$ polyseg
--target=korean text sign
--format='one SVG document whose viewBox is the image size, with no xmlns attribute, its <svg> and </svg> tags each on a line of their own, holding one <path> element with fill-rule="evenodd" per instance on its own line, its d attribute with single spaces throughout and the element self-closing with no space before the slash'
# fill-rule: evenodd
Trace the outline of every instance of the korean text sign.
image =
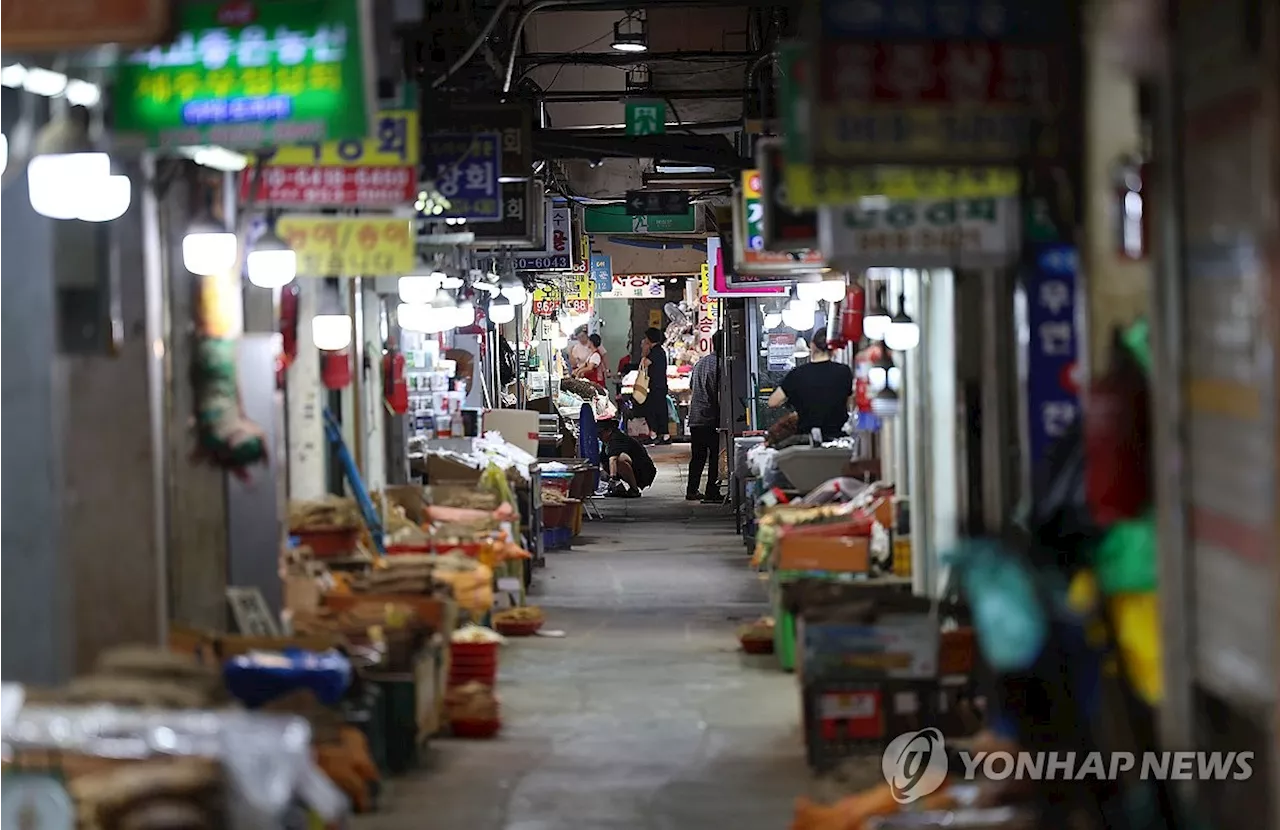
<svg viewBox="0 0 1280 830">
<path fill-rule="evenodd" d="M 155 147 L 211 144 L 248 150 L 266 145 L 364 138 L 369 134 L 369 93 L 366 87 L 363 48 L 365 15 L 362 0 L 287 0 L 255 3 L 192 2 L 178 5 L 177 36 L 173 43 L 133 52 L 118 66 L 114 125 L 123 132 L 143 133 Z"/>
<path fill-rule="evenodd" d="M 1035 265 L 1025 283 L 1030 338 L 1028 349 L 1026 388 L 1030 463 L 1038 465 L 1052 445 L 1067 433 L 1079 416 L 1079 400 L 1076 377 L 1079 333 L 1076 324 L 1078 259 L 1075 246 L 1053 244 L 1040 246 L 1035 254 Z"/>
<path fill-rule="evenodd" d="M 267 166 L 375 167 L 391 168 L 402 167 L 416 167 L 419 157 L 419 121 L 417 112 L 405 110 L 392 110 L 378 113 L 373 122 L 373 128 L 367 136 L 324 142 L 306 142 L 279 147 L 262 154 Z"/>
<path fill-rule="evenodd" d="M 425 161 L 436 166 L 436 189 L 451 205 L 440 218 L 461 218 L 470 221 L 496 221 L 502 219 L 502 202 L 499 182 L 501 159 L 501 135 L 495 132 L 470 134 L 438 134 L 427 136 L 426 143 L 428 157 Z"/>
<path fill-rule="evenodd" d="M 416 239 L 412 220 L 383 217 L 332 217 L 285 215 L 278 220 L 277 231 L 298 254 L 298 277 L 356 276 L 398 276 L 410 273 L 415 266 L 415 251 Z"/>
</svg>

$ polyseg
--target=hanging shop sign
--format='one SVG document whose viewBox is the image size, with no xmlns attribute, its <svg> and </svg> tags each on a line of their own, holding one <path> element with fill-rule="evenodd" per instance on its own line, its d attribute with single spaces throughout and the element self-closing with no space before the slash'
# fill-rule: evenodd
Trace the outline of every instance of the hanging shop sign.
<svg viewBox="0 0 1280 830">
<path fill-rule="evenodd" d="M 167 0 L 92 0 L 88 2 L 11 2 L 0 5 L 0 28 L 3 32 L 4 48 L 10 54 L 26 51 L 65 51 L 108 43 L 130 46 L 149 45 L 163 40 L 170 32 L 170 17 L 171 3 Z"/>
<path fill-rule="evenodd" d="M 698 232 L 695 206 L 689 205 L 683 214 L 673 216 L 649 215 L 629 215 L 625 205 L 587 206 L 584 210 L 584 225 L 586 233 L 596 233 L 621 235 L 630 234 L 662 234 Z"/>
<path fill-rule="evenodd" d="M 863 199 L 878 198 L 898 200 L 1003 197 L 1017 196 L 1020 188 L 1020 180 L 1016 170 L 996 167 L 830 167 L 816 172 L 812 166 L 786 164 L 780 177 L 785 184 L 785 201 L 793 209 L 798 209 L 857 204 Z"/>
<path fill-rule="evenodd" d="M 1044 156 L 1058 152 L 1055 124 L 1064 95 L 1065 61 L 1056 47 L 1024 43 L 932 41 L 910 42 L 823 41 L 818 49 L 811 120 L 811 158 L 814 165 L 939 163 L 968 164 L 1003 162 L 1029 153 Z"/>
<path fill-rule="evenodd" d="M 811 156 L 810 136 L 811 122 L 810 113 L 812 101 L 811 92 L 812 63 L 810 46 L 807 42 L 799 40 L 785 40 L 780 43 L 777 51 L 778 105 L 785 158 L 789 164 L 808 165 Z"/>
<path fill-rule="evenodd" d="M 365 276 L 399 276 L 410 273 L 416 265 L 416 239 L 413 229 L 413 220 L 384 217 L 350 217 L 283 215 L 277 222 L 277 231 L 297 254 L 298 277 Z"/>
<path fill-rule="evenodd" d="M 360 139 L 368 135 L 376 99 L 366 61 L 371 33 L 367 0 L 288 0 L 284 2 L 193 2 L 176 5 L 178 35 L 171 44 L 132 52 L 117 68 L 113 107 L 116 128 L 122 132 L 144 134 L 154 147 L 213 145 L 239 149 L 331 140 Z"/>
<path fill-rule="evenodd" d="M 757 144 L 757 163 L 761 172 L 762 189 L 764 194 L 762 227 L 765 247 L 771 250 L 817 249 L 817 211 L 810 209 L 794 209 L 787 201 L 789 183 L 785 176 L 784 148 L 780 139 L 764 139 Z"/>
<path fill-rule="evenodd" d="M 734 215 L 734 274 L 740 276 L 764 274 L 777 277 L 818 270 L 826 266 L 825 258 L 819 250 L 802 248 L 794 250 L 774 251 L 766 248 L 764 232 L 764 202 L 762 177 L 759 170 L 745 170 L 742 174 L 740 195 L 732 203 Z"/>
<path fill-rule="evenodd" d="M 625 211 L 628 216 L 682 216 L 687 214 L 690 208 L 690 193 L 686 191 L 652 191 L 635 190 L 626 192 L 625 201 Z"/>
<path fill-rule="evenodd" d="M 766 297 L 784 295 L 792 282 L 786 281 L 779 284 L 756 283 L 736 284 L 732 283 L 726 265 L 724 252 L 725 247 L 719 237 L 707 237 L 707 262 L 711 275 L 711 296 L 719 298 L 724 297 Z"/>
<path fill-rule="evenodd" d="M 467 228 L 474 233 L 476 245 L 498 245 L 516 248 L 534 248 L 541 244 L 539 231 L 543 224 L 542 210 L 544 201 L 541 197 L 541 185 L 531 180 L 518 182 L 505 182 L 500 185 L 502 212 L 502 218 L 495 222 L 478 222 Z M 482 251 L 477 253 L 498 255 L 493 251 Z M 535 198 L 535 185 L 538 189 L 538 194 Z"/>
<path fill-rule="evenodd" d="M 851 269 L 875 267 L 928 268 L 961 267 L 1000 267 L 1010 264 L 1017 257 L 1021 223 L 1016 198 L 994 199 L 962 199 L 890 203 L 885 209 L 866 209 L 862 207 L 825 208 L 820 211 L 819 241 L 836 267 Z"/>
<path fill-rule="evenodd" d="M 1080 414 L 1076 375 L 1079 344 L 1076 323 L 1078 280 L 1078 257 L 1074 246 L 1059 244 L 1039 246 L 1034 255 L 1034 266 L 1025 284 L 1028 324 L 1031 333 L 1028 345 L 1026 390 L 1030 463 L 1033 469 L 1043 460 L 1053 444 L 1065 435 Z"/>
<path fill-rule="evenodd" d="M 543 317 L 552 317 L 563 311 L 575 315 L 584 315 L 590 312 L 594 297 L 594 284 L 589 277 L 575 275 L 567 279 L 563 288 L 559 285 L 539 285 L 534 291 L 532 308 L 534 316 Z"/>
<path fill-rule="evenodd" d="M 499 133 L 439 133 L 426 136 L 423 143 L 425 163 L 435 170 L 435 190 L 449 202 L 449 206 L 435 219 L 462 219 L 468 222 L 499 221 L 502 217 L 501 193 L 499 179 L 501 149 Z"/>
<path fill-rule="evenodd" d="M 590 237 L 585 231 L 580 212 L 571 212 L 573 236 L 576 246 L 576 252 L 572 269 L 575 273 L 589 278 L 590 272 L 591 242 Z"/>
<path fill-rule="evenodd" d="M 849 0 L 820 0 L 822 36 L 833 38 L 907 38 L 997 40 L 1010 37 L 1049 39 L 1065 31 L 1069 23 L 1061 4 L 1053 0 L 1032 4 L 1013 0 Z"/>
<path fill-rule="evenodd" d="M 518 271 L 571 271 L 574 265 L 574 252 L 571 210 L 569 206 L 555 206 L 548 201 L 546 209 L 544 248 L 536 251 L 521 251 L 513 258 L 514 268 Z"/>
<path fill-rule="evenodd" d="M 603 295 L 611 291 L 613 287 L 612 262 L 610 255 L 592 253 L 590 257 L 590 272 L 597 294 Z"/>
<path fill-rule="evenodd" d="M 610 290 L 606 292 L 597 291 L 596 299 L 638 299 L 649 298 L 656 299 L 665 297 L 666 288 L 662 279 L 644 275 L 613 275 Z"/>
<path fill-rule="evenodd" d="M 242 199 L 252 198 L 261 203 L 281 205 L 388 207 L 412 202 L 417 192 L 418 120 L 415 111 L 382 111 L 376 119 L 372 138 L 306 144 L 280 147 L 258 154 L 264 166 L 260 172 L 252 165 L 240 173 L 240 194 Z"/>
<path fill-rule="evenodd" d="M 442 120 L 434 123 L 446 123 L 450 132 L 469 134 L 476 133 L 497 133 L 500 139 L 500 177 L 505 181 L 523 181 L 531 178 L 533 165 L 532 140 L 532 110 L 526 103 L 510 103 L 506 104 L 454 104 L 444 113 L 437 114 Z"/>
<path fill-rule="evenodd" d="M 697 341 L 695 350 L 698 355 L 705 355 L 712 352 L 711 337 L 719 327 L 719 300 L 712 295 L 711 267 L 706 262 L 700 268 L 696 324 L 695 325 Z"/>
</svg>

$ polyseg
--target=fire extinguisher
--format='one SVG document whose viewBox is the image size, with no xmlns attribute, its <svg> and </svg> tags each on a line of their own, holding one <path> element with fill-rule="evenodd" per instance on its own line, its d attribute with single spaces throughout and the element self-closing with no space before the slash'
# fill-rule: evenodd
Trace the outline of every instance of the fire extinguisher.
<svg viewBox="0 0 1280 830">
<path fill-rule="evenodd" d="M 298 307 L 300 288 L 295 282 L 281 289 L 278 326 L 282 342 L 282 347 L 276 363 L 278 388 L 284 388 L 286 372 L 296 358 L 298 347 L 297 333 L 298 325 Z"/>
<path fill-rule="evenodd" d="M 321 351 L 321 371 L 322 381 L 325 387 L 330 390 L 336 390 L 344 388 L 351 382 L 352 373 L 350 352 L 346 349 L 338 351 Z"/>
<path fill-rule="evenodd" d="M 845 298 L 842 304 L 840 322 L 840 340 L 846 344 L 856 344 L 863 338 L 863 320 L 865 312 L 865 291 L 861 285 L 854 284 L 848 287 Z"/>
<path fill-rule="evenodd" d="M 1151 435 L 1149 391 L 1144 371 L 1127 352 L 1118 333 L 1112 346 L 1112 364 L 1107 374 L 1091 383 L 1088 389 L 1087 417 L 1083 420 L 1086 460 L 1085 483 L 1086 500 L 1094 520 L 1103 526 L 1135 518 L 1148 508 L 1153 497 L 1153 479 L 1151 467 Z"/>
<path fill-rule="evenodd" d="M 872 412 L 872 404 L 869 379 L 865 375 L 861 375 L 855 378 L 855 406 L 858 412 L 864 413 L 868 413 Z"/>
<path fill-rule="evenodd" d="M 407 381 L 405 375 L 405 359 L 402 353 L 393 345 L 389 343 L 382 362 L 383 375 L 384 395 L 387 405 L 392 412 L 401 416 L 407 412 L 409 402 Z"/>
</svg>

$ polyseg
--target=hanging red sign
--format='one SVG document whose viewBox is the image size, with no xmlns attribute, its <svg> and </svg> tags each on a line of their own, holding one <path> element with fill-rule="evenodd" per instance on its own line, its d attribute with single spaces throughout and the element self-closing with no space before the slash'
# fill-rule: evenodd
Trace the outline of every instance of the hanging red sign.
<svg viewBox="0 0 1280 830">
<path fill-rule="evenodd" d="M 254 200 L 261 203 L 283 205 L 364 206 L 368 207 L 401 205 L 413 202 L 417 192 L 417 177 L 413 167 L 270 166 L 263 168 L 260 175 L 253 169 L 242 170 L 240 182 L 241 199 L 249 199 L 255 175 L 259 178 Z"/>
</svg>

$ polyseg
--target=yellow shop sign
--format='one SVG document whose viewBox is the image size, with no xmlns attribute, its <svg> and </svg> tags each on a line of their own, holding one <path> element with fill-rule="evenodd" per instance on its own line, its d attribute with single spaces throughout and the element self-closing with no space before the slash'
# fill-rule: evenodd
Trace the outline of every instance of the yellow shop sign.
<svg viewBox="0 0 1280 830">
<path fill-rule="evenodd" d="M 266 159 L 268 166 L 382 167 L 416 166 L 419 158 L 419 121 L 416 111 L 383 111 L 374 120 L 373 136 L 369 138 L 282 146 Z"/>
<path fill-rule="evenodd" d="M 277 220 L 277 231 L 298 254 L 298 277 L 363 276 L 400 276 L 411 272 L 415 266 L 416 237 L 413 220 L 384 217 L 333 217 L 286 215 Z"/>
<path fill-rule="evenodd" d="M 810 165 L 786 164 L 783 173 L 785 184 L 785 201 L 791 208 L 812 209 L 823 206 L 854 204 L 863 198 L 879 196 L 894 200 L 923 200 L 985 198 L 1016 196 L 1019 192 L 1019 176 L 1015 170 L 1007 168 L 937 167 L 891 167 L 831 168 L 817 169 Z"/>
</svg>

